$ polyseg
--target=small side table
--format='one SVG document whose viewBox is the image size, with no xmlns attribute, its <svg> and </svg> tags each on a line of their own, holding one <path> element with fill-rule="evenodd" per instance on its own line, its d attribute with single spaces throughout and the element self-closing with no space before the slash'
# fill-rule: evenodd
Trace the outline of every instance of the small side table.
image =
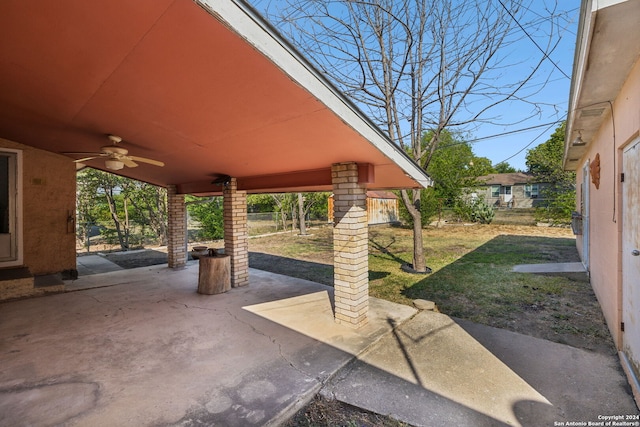
<svg viewBox="0 0 640 427">
<path fill-rule="evenodd" d="M 230 255 L 217 255 L 215 256 L 199 256 L 199 263 L 198 293 L 210 295 L 222 293 L 226 292 L 231 289 L 230 276 Z"/>
</svg>

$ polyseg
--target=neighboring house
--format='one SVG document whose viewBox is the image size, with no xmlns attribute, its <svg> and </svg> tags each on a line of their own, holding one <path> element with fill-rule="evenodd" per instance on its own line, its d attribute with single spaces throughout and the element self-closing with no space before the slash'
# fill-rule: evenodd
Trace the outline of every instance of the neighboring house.
<svg viewBox="0 0 640 427">
<path fill-rule="evenodd" d="M 187 263 L 185 194 L 224 196 L 225 252 L 230 255 L 231 284 L 235 287 L 249 284 L 246 195 L 250 193 L 332 191 L 336 196 L 334 241 L 349 241 L 351 245 L 334 245 L 336 321 L 356 328 L 366 324 L 368 304 L 368 244 L 365 192 L 373 189 L 422 188 L 432 181 L 416 164 L 243 0 L 114 1 L 106 4 L 61 0 L 54 2 L 7 2 L 0 13 L 0 140 L 0 300 L 61 289 L 61 279 L 75 275 L 75 162 L 160 186 L 168 189 L 168 265 L 179 269 Z"/>
<path fill-rule="evenodd" d="M 633 389 L 636 402 L 640 403 L 639 377 L 640 373 L 640 107 L 640 1 L 598 1 L 584 0 L 582 4 L 572 81 L 565 144 L 564 167 L 577 173 L 577 222 L 581 222 L 581 227 L 577 227 L 577 247 L 601 307 Z"/>
<path fill-rule="evenodd" d="M 398 223 L 399 219 L 399 212 L 398 197 L 393 193 L 389 191 L 367 191 L 367 216 L 369 225 Z M 333 213 L 334 207 L 334 197 L 332 194 L 328 200 L 328 222 L 334 222 L 334 217 Z"/>
<path fill-rule="evenodd" d="M 479 177 L 477 181 L 483 184 L 475 188 L 472 197 L 476 197 L 484 201 L 490 206 L 512 208 L 528 208 L 535 207 L 544 202 L 542 195 L 542 190 L 549 184 L 537 182 L 531 174 L 518 172 L 514 173 L 491 174 Z"/>
</svg>

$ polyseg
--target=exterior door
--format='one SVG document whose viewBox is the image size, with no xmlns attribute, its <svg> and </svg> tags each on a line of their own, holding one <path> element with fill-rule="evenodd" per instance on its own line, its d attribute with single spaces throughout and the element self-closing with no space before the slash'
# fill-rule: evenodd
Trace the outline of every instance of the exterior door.
<svg viewBox="0 0 640 427">
<path fill-rule="evenodd" d="M 640 140 L 636 140 L 632 145 L 623 151 L 623 171 L 624 175 L 623 192 L 623 206 L 622 259 L 622 320 L 624 324 L 623 341 L 623 352 L 635 371 L 636 378 L 640 378 L 640 212 Z"/>
<path fill-rule="evenodd" d="M 0 263 L 15 261 L 18 254 L 16 206 L 17 187 L 16 186 L 16 154 L 8 152 L 0 152 Z"/>
<path fill-rule="evenodd" d="M 513 197 L 512 192 L 512 186 L 504 186 L 504 203 L 508 206 L 510 206 Z"/>
</svg>

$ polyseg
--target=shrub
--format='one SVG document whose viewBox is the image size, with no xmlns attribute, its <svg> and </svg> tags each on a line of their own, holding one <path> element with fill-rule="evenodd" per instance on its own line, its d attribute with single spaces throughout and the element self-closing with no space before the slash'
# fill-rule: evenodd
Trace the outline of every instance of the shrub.
<svg viewBox="0 0 640 427">
<path fill-rule="evenodd" d="M 470 219 L 474 222 L 478 222 L 482 224 L 489 224 L 493 221 L 495 214 L 494 208 L 483 201 L 478 199 L 472 202 L 471 215 Z"/>
<path fill-rule="evenodd" d="M 224 237 L 223 215 L 222 202 L 220 196 L 200 203 L 192 203 L 187 205 L 190 216 L 191 215 L 201 224 L 202 228 L 198 234 L 198 239 L 209 240 L 216 240 Z"/>
<path fill-rule="evenodd" d="M 477 222 L 483 224 L 489 224 L 493 221 L 495 214 L 493 207 L 487 204 L 483 201 L 479 199 L 467 200 L 459 199 L 454 206 L 454 213 L 458 216 L 460 220 L 473 222 Z"/>
</svg>

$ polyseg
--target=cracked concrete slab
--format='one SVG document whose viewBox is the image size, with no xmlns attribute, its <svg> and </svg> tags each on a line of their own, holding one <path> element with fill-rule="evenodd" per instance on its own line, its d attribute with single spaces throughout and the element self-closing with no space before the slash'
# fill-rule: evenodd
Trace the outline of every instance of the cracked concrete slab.
<svg viewBox="0 0 640 427">
<path fill-rule="evenodd" d="M 250 273 L 250 285 L 217 295 L 197 294 L 197 263 L 186 268 L 178 271 L 159 266 L 89 276 L 67 284 L 74 292 L 0 304 L 0 426 L 22 425 L 28 418 L 33 425 L 106 426 L 139 426 L 218 425 L 230 426 L 275 425 L 308 401 L 331 376 L 365 348 L 391 329 L 389 320 L 402 322 L 416 313 L 413 308 L 372 299 L 370 325 L 357 331 L 333 322 L 331 287 L 252 269 Z"/>
</svg>

